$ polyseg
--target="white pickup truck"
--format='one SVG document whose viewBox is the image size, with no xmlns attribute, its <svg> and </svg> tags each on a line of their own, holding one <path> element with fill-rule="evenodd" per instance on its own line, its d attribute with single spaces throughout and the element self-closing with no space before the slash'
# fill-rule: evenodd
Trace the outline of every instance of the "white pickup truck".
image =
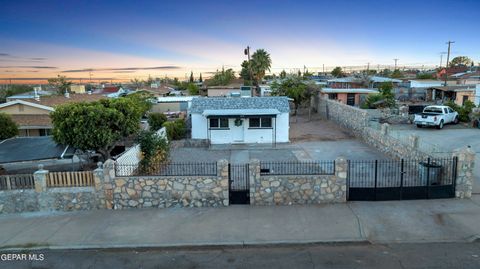
<svg viewBox="0 0 480 269">
<path fill-rule="evenodd" d="M 416 124 L 418 128 L 425 126 L 436 126 L 439 130 L 443 128 L 444 124 L 452 123 L 456 124 L 459 122 L 458 113 L 454 111 L 454 110 L 447 106 L 426 106 L 421 114 L 416 114 L 414 120 L 414 124 Z"/>
</svg>

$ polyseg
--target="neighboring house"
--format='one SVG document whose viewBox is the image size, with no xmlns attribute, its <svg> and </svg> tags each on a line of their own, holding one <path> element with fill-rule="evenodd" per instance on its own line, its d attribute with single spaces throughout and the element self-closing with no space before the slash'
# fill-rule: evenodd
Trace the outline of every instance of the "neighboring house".
<svg viewBox="0 0 480 269">
<path fill-rule="evenodd" d="M 207 89 L 207 95 L 210 97 L 225 97 L 238 96 L 249 97 L 253 96 L 253 87 L 249 86 L 209 86 Z"/>
<path fill-rule="evenodd" d="M 72 147 L 56 144 L 51 137 L 18 137 L 0 141 L 0 165 L 8 171 L 21 170 L 30 170 L 34 171 L 38 169 L 38 164 L 44 164 L 46 169 L 50 167 L 61 166 L 71 168 L 78 165 L 78 158 L 74 158 L 76 150 Z"/>
<path fill-rule="evenodd" d="M 436 76 L 440 79 L 444 79 L 446 74 L 449 77 L 457 73 L 461 73 L 465 72 L 469 69 L 468 67 L 463 65 L 461 65 L 457 66 L 449 67 L 448 69 L 444 68 L 438 71 L 437 72 Z"/>
<path fill-rule="evenodd" d="M 198 98 L 198 96 L 167 96 L 165 97 L 157 97 L 157 103 L 152 105 L 151 112 L 161 113 L 174 112 L 187 112 L 191 106 L 191 103 L 194 98 Z"/>
<path fill-rule="evenodd" d="M 364 101 L 367 95 L 374 93 L 378 93 L 378 91 L 373 89 L 351 88 L 352 89 L 329 88 L 322 88 L 319 92 L 321 96 L 326 97 L 333 100 L 337 100 L 344 104 L 352 106 L 360 106 Z"/>
<path fill-rule="evenodd" d="M 81 94 L 86 93 L 86 90 L 85 85 L 71 85 L 70 87 L 70 91 L 73 93 Z"/>
<path fill-rule="evenodd" d="M 86 94 L 71 94 L 69 98 L 62 96 L 54 96 L 42 97 L 35 99 L 24 100 L 20 99 L 10 101 L 6 103 L 0 104 L 0 113 L 5 113 L 11 116 L 13 120 L 18 126 L 20 131 L 19 136 L 46 136 L 51 134 L 51 129 L 53 128 L 49 114 L 53 111 L 55 106 L 67 103 L 83 102 L 96 101 L 107 97 L 101 95 L 95 94 L 90 95 Z"/>
<path fill-rule="evenodd" d="M 455 82 L 459 85 L 476 84 L 480 84 L 480 72 L 476 71 L 478 72 L 471 72 L 461 73 L 451 76 L 457 81 Z"/>
<path fill-rule="evenodd" d="M 438 101 L 443 102 L 448 100 L 452 100 L 458 105 L 462 105 L 468 100 L 474 103 L 478 106 L 480 97 L 480 85 L 463 85 L 447 86 L 431 87 L 427 89 L 426 96 L 426 101 Z"/>
<path fill-rule="evenodd" d="M 336 78 L 327 80 L 327 86 L 330 88 L 341 88 L 345 89 L 356 88 L 379 88 L 382 83 L 389 82 L 393 83 L 393 87 L 396 88 L 402 81 L 398 79 L 376 76 L 369 76 L 365 78 L 358 76 L 349 76 L 351 77 Z"/>
<path fill-rule="evenodd" d="M 192 100 L 192 105 L 190 110 L 192 123 L 192 139 L 207 139 L 212 144 L 247 143 L 278 143 L 289 142 L 289 102 L 287 97 L 220 97 L 216 98 L 196 98 Z"/>
</svg>

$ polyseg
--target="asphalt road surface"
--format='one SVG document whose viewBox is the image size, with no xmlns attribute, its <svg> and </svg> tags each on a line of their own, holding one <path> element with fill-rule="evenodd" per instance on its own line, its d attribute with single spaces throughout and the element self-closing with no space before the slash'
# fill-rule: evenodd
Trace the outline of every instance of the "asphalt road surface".
<svg viewBox="0 0 480 269">
<path fill-rule="evenodd" d="M 0 268 L 103 268 L 231 268 L 334 268 L 433 268 L 480 268 L 480 243 L 443 243 L 425 244 L 403 244 L 381 245 L 357 244 L 329 244 L 296 246 L 227 248 L 173 249 L 102 250 L 50 251 L 31 251 L 22 253 L 37 254 L 37 260 L 43 253 L 43 261 L 5 261 L 5 254 L 21 254 L 17 252 L 1 252 Z"/>
</svg>

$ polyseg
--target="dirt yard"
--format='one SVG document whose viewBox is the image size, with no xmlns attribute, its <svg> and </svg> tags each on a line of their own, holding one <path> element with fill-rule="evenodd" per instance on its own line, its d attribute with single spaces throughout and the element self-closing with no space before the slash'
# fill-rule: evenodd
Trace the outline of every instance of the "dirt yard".
<svg viewBox="0 0 480 269">
<path fill-rule="evenodd" d="M 349 139 L 353 139 L 354 137 L 334 123 L 326 120 L 322 120 L 318 114 L 314 113 L 311 114 L 311 119 L 309 120 L 308 112 L 305 110 L 299 111 L 298 116 L 290 116 L 290 139 L 293 143 L 297 142 L 320 141 L 335 141 Z"/>
</svg>

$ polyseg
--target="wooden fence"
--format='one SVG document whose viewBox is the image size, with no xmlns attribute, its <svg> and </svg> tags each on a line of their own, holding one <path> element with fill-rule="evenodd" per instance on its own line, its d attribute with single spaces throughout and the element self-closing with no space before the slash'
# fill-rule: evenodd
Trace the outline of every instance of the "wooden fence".
<svg viewBox="0 0 480 269">
<path fill-rule="evenodd" d="M 52 172 L 48 173 L 47 180 L 47 187 L 79 187 L 94 186 L 93 171 L 76 171 L 74 172 Z"/>
<path fill-rule="evenodd" d="M 33 174 L 18 174 L 14 175 L 0 175 L 0 190 L 8 190 L 27 189 L 33 189 L 35 185 L 34 184 L 34 178 Z"/>
</svg>

